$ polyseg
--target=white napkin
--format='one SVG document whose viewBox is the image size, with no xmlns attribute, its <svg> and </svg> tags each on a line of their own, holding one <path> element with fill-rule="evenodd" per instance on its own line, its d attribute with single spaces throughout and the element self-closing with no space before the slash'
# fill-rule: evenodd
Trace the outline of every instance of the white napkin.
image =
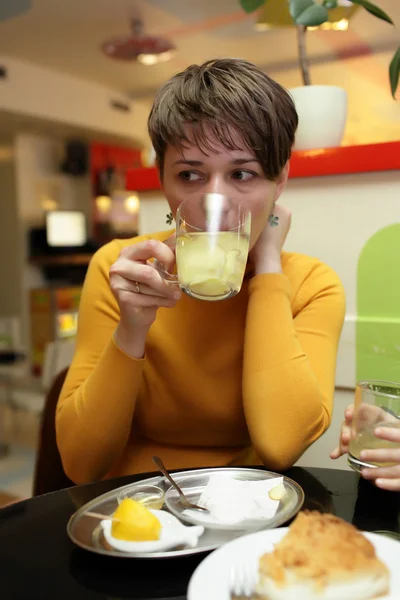
<svg viewBox="0 0 400 600">
<path fill-rule="evenodd" d="M 269 496 L 268 492 L 279 484 L 283 482 L 283 477 L 278 477 L 266 480 L 252 481 L 233 479 L 226 475 L 215 474 L 211 476 L 197 503 L 201 506 L 208 509 L 209 513 L 205 513 L 191 509 L 184 510 L 184 514 L 196 519 L 196 521 L 231 525 L 250 519 L 271 519 L 275 514 L 279 505 L 279 500 L 272 500 Z"/>
</svg>

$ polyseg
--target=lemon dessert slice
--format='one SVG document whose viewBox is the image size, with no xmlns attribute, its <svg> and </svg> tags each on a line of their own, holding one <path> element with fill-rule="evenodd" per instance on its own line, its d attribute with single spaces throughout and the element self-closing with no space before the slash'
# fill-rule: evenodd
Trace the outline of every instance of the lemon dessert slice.
<svg viewBox="0 0 400 600">
<path fill-rule="evenodd" d="M 156 516 L 142 504 L 134 500 L 127 498 L 122 501 L 113 516 L 111 532 L 114 538 L 125 541 L 155 541 L 160 539 L 161 525 Z"/>
</svg>

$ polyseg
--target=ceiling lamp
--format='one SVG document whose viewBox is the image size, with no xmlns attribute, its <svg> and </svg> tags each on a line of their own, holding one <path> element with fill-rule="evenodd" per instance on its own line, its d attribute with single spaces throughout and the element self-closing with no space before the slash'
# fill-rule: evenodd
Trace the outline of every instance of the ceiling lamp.
<svg viewBox="0 0 400 600">
<path fill-rule="evenodd" d="M 105 42 L 102 46 L 102 50 L 109 57 L 121 60 L 130 61 L 136 61 L 145 65 L 154 65 L 171 59 L 175 53 L 175 46 L 168 40 L 164 38 L 146 35 L 143 30 L 143 22 L 136 18 L 131 20 L 131 27 L 132 31 L 131 35 L 113 38 Z"/>
<path fill-rule="evenodd" d="M 293 27 L 294 23 L 289 11 L 289 3 L 281 0 L 268 0 L 262 8 L 255 27 L 257 31 L 266 31 L 273 28 Z M 358 6 L 347 0 L 338 0 L 338 7 L 329 10 L 329 20 L 318 27 L 309 27 L 308 30 L 317 30 L 315 29 L 328 30 L 343 31 L 347 30 L 349 20 L 358 9 Z"/>
</svg>

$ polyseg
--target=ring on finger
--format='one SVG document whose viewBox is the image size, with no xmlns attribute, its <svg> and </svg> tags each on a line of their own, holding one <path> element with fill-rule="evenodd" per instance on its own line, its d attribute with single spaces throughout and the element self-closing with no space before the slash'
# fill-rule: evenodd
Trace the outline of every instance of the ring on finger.
<svg viewBox="0 0 400 600">
<path fill-rule="evenodd" d="M 134 285 L 135 283 L 136 293 L 141 294 L 140 286 L 138 282 L 136 281 L 135 280 Z"/>
</svg>

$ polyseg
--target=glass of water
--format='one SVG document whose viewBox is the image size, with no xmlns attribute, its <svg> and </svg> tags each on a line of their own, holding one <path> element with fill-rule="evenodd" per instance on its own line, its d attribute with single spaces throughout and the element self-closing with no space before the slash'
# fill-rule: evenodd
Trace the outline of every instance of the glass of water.
<svg viewBox="0 0 400 600">
<path fill-rule="evenodd" d="M 211 193 L 182 202 L 177 211 L 175 249 L 177 274 L 167 273 L 159 262 L 155 261 L 154 265 L 160 273 L 168 282 L 178 284 L 183 291 L 190 296 L 201 300 L 214 301 L 226 299 L 236 295 L 241 289 L 248 257 L 251 222 L 251 212 L 237 201 L 220 194 Z"/>
<path fill-rule="evenodd" d="M 400 444 L 378 438 L 374 433 L 376 428 L 400 428 L 400 383 L 396 383 L 384 381 L 364 381 L 357 384 L 356 388 L 354 410 L 352 423 L 348 457 L 348 463 L 354 470 L 359 471 L 365 467 L 390 466 L 394 463 L 365 462 L 360 459 L 360 454 L 364 449 L 399 448 Z"/>
</svg>

